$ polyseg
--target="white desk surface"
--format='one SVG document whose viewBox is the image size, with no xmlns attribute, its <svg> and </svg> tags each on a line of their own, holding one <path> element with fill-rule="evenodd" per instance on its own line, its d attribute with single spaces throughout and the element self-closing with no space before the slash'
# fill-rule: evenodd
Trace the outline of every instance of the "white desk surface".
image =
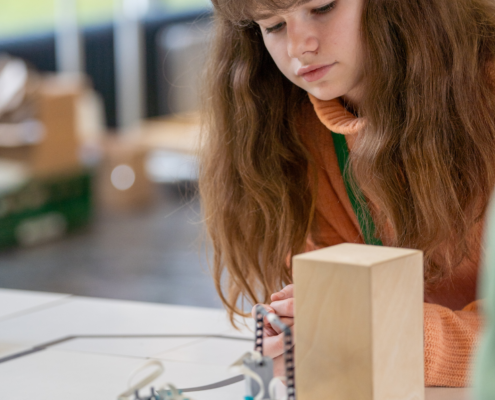
<svg viewBox="0 0 495 400">
<path fill-rule="evenodd" d="M 39 310 L 45 307 L 49 307 L 69 298 L 71 296 L 64 294 L 56 294 L 40 292 L 15 290 L 11 289 L 0 289 L 0 320 L 2 320 L 23 314 L 29 313 L 35 310 Z"/>
<path fill-rule="evenodd" d="M 128 375 L 148 358 L 160 359 L 165 365 L 165 373 L 156 383 L 170 382 L 179 387 L 190 387 L 204 385 L 226 379 L 237 374 L 227 370 L 229 365 L 252 347 L 252 342 L 234 338 L 253 338 L 252 332 L 246 327 L 240 333 L 231 327 L 223 310 L 91 298 L 0 289 L 0 357 L 69 336 L 88 335 L 222 335 L 235 337 L 230 339 L 195 337 L 114 337 L 78 338 L 51 346 L 47 349 L 0 364 L 0 382 L 1 398 L 12 400 L 36 399 L 41 400 L 75 399 L 110 400 L 126 389 Z M 193 400 L 242 400 L 244 395 L 244 383 L 240 382 L 224 388 L 189 394 Z M 454 389 L 426 388 L 426 400 L 469 400 L 469 389 Z"/>
<path fill-rule="evenodd" d="M 129 374 L 143 363 L 143 359 L 131 357 L 119 357 L 97 354 L 71 352 L 52 350 L 46 350 L 26 357 L 14 360 L 0 365 L 0 386 L 3 398 L 11 400 L 29 399 L 44 400 L 116 400 L 118 394 L 126 390 Z M 168 361 L 164 361 L 165 371 L 161 378 L 155 382 L 159 385 L 170 381 L 180 387 L 188 387 L 204 385 L 222 380 L 235 375 L 235 373 L 229 373 L 225 367 Z M 190 394 L 196 400 L 243 399 L 243 382 L 217 390 L 200 392 Z M 223 397 L 219 397 L 221 392 Z"/>
</svg>

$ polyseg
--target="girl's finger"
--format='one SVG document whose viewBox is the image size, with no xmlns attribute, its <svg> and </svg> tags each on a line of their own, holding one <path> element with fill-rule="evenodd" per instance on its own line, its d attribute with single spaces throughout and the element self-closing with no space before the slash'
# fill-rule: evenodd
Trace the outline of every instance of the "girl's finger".
<svg viewBox="0 0 495 400">
<path fill-rule="evenodd" d="M 293 318 L 294 316 L 294 298 L 290 298 L 288 299 L 279 301 L 275 301 L 270 304 L 270 307 L 274 310 L 277 315 L 284 317 L 288 317 Z"/>
<path fill-rule="evenodd" d="M 264 327 L 263 332 L 264 336 L 275 336 L 279 334 L 279 330 L 274 329 L 265 316 L 264 319 Z M 264 304 L 258 304 L 254 305 L 251 312 L 253 319 L 257 318 L 256 317 L 256 306 L 260 305 L 267 311 L 271 313 L 275 313 L 275 311 L 269 306 L 265 304 Z"/>
<path fill-rule="evenodd" d="M 271 295 L 271 300 L 274 301 L 286 299 L 293 297 L 293 292 L 294 292 L 293 288 L 294 284 L 290 284 L 283 288 L 282 290 Z"/>
<path fill-rule="evenodd" d="M 256 307 L 258 306 L 262 306 L 267 312 L 274 313 L 274 311 L 272 307 L 268 305 L 264 304 L 255 304 L 252 308 L 251 314 L 252 314 L 253 319 L 256 319 Z"/>
<path fill-rule="evenodd" d="M 285 360 L 282 354 L 281 356 L 275 357 L 273 360 L 273 368 L 274 376 L 276 377 L 285 376 Z"/>
<path fill-rule="evenodd" d="M 263 337 L 271 337 L 276 336 L 280 333 L 279 331 L 274 329 L 274 328 L 271 324 L 266 321 L 265 322 L 263 332 Z"/>
<path fill-rule="evenodd" d="M 284 334 L 280 334 L 272 337 L 265 337 L 263 340 L 263 354 L 271 357 L 274 358 L 284 353 Z M 294 344 L 294 326 L 291 326 L 292 338 Z"/>
<path fill-rule="evenodd" d="M 294 325 L 294 318 L 282 317 L 279 318 L 281 322 L 290 327 Z M 270 328 L 274 330 L 277 333 L 275 334 L 279 334 L 282 332 L 279 327 L 275 325 L 271 325 L 271 327 Z"/>
<path fill-rule="evenodd" d="M 264 323 L 264 327 L 263 332 L 264 336 L 275 336 L 281 333 L 282 331 L 277 325 L 273 325 L 268 321 L 266 317 L 265 316 Z M 294 318 L 286 317 L 279 317 L 280 321 L 286 325 L 290 327 L 295 324 L 294 323 Z"/>
</svg>

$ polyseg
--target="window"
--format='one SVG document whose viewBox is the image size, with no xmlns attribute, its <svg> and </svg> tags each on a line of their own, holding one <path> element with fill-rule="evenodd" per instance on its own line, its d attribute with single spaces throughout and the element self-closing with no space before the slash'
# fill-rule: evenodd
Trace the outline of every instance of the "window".
<svg viewBox="0 0 495 400">
<path fill-rule="evenodd" d="M 54 23 L 55 5 L 63 0 L 0 0 L 0 38 L 4 38 L 53 29 Z M 112 19 L 115 0 L 77 0 L 78 11 L 81 24 L 88 25 L 109 21 Z M 149 7 L 155 10 L 166 12 L 175 12 L 183 10 L 206 7 L 210 4 L 208 0 L 121 0 L 124 1 L 141 1 L 147 3 Z"/>
</svg>

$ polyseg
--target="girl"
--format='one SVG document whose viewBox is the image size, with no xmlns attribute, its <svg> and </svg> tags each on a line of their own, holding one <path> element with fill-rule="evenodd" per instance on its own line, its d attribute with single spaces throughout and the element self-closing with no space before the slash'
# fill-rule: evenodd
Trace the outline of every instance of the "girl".
<svg viewBox="0 0 495 400">
<path fill-rule="evenodd" d="M 200 184 L 207 227 L 214 246 L 214 274 L 216 286 L 233 322 L 234 314 L 243 314 L 243 301 L 268 303 L 272 292 L 270 307 L 293 326 L 293 313 L 290 256 L 309 250 L 347 242 L 416 248 L 424 252 L 425 289 L 424 322 L 426 384 L 430 386 L 466 386 L 468 366 L 480 323 L 475 295 L 483 217 L 495 179 L 495 77 L 491 75 L 495 54 L 495 4 L 490 0 L 215 0 L 216 34 L 208 68 L 207 127 L 209 134 L 203 147 Z M 275 359 L 276 372 L 281 371 L 281 337 L 274 328 L 268 329 L 264 350 Z"/>
</svg>

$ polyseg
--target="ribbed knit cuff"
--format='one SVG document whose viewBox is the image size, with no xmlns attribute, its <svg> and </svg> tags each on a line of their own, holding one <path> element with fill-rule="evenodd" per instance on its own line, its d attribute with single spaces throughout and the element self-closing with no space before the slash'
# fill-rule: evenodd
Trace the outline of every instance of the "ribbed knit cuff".
<svg viewBox="0 0 495 400">
<path fill-rule="evenodd" d="M 476 346 L 481 323 L 481 318 L 476 310 L 471 304 L 462 311 L 453 311 L 439 305 L 424 303 L 424 342 L 425 365 L 425 386 L 464 387 L 469 385 L 469 376 L 472 354 Z"/>
</svg>

